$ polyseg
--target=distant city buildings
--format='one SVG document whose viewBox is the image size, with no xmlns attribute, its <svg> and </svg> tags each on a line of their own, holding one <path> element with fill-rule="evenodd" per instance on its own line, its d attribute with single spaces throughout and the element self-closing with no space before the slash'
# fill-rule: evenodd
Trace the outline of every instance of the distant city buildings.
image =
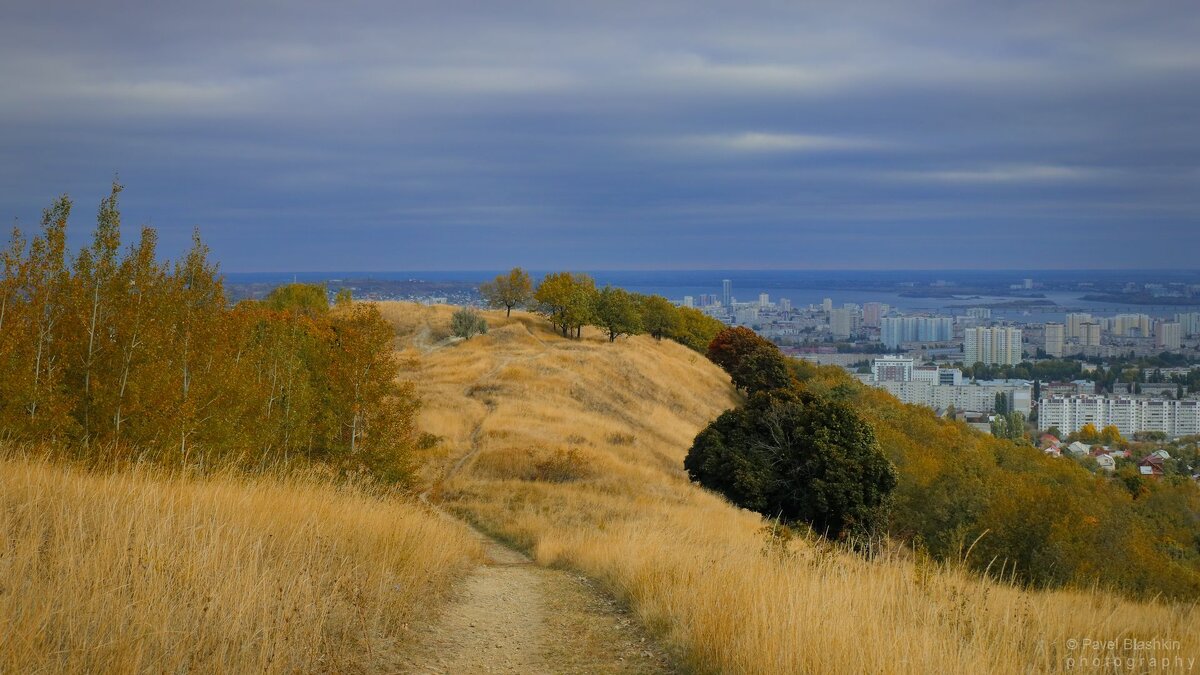
<svg viewBox="0 0 1200 675">
<path fill-rule="evenodd" d="M 768 293 L 760 293 L 758 300 L 760 308 L 766 308 L 770 306 L 769 295 Z"/>
<path fill-rule="evenodd" d="M 982 307 L 976 307 L 972 308 L 968 308 L 966 314 L 969 318 L 982 320 L 986 320 L 991 318 L 992 313 L 990 308 Z"/>
<path fill-rule="evenodd" d="M 1016 365 L 1022 361 L 1022 329 L 1009 327 L 979 328 L 979 327 L 964 329 L 964 364 L 982 363 L 990 365 Z"/>
<path fill-rule="evenodd" d="M 1083 336 L 1082 326 L 1089 323 L 1093 323 L 1092 315 L 1087 313 L 1068 313 L 1066 316 L 1067 338 L 1074 340 L 1081 340 Z"/>
<path fill-rule="evenodd" d="M 722 305 L 727 308 L 732 307 L 732 281 L 728 279 L 724 279 L 722 282 Z"/>
<path fill-rule="evenodd" d="M 998 395 L 1002 395 L 1008 410 L 1030 415 L 1032 407 L 1032 384 L 1024 380 L 983 380 L 964 383 L 961 369 L 932 366 L 915 366 L 912 357 L 884 356 L 873 360 L 869 384 L 887 391 L 903 402 L 943 410 L 953 407 L 957 410 L 984 413 L 995 413 Z"/>
<path fill-rule="evenodd" d="M 1110 333 L 1116 336 L 1131 337 L 1149 337 L 1151 333 L 1151 318 L 1145 314 L 1120 314 L 1108 319 L 1104 319 L 1102 325 L 1106 327 Z"/>
</svg>

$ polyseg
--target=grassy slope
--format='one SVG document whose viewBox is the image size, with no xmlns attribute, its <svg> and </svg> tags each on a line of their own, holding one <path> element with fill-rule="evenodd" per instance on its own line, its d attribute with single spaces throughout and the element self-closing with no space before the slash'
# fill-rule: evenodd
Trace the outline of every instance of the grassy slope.
<svg viewBox="0 0 1200 675">
<path fill-rule="evenodd" d="M 588 573 L 628 600 L 646 623 L 698 670 L 730 672 L 1008 672 L 1021 669 L 1062 670 L 1083 653 L 1067 648 L 1069 639 L 1173 638 L 1183 640 L 1180 650 L 1157 655 L 1200 655 L 1195 609 L 1160 603 L 1134 603 L 1100 592 L 1029 592 L 898 554 L 871 564 L 814 543 L 769 544 L 762 520 L 690 485 L 680 465 L 694 434 L 709 420 L 738 401 L 724 374 L 700 356 L 676 344 L 638 337 L 611 344 L 588 330 L 581 342 L 557 338 L 536 316 L 489 312 L 490 333 L 459 344 L 446 339 L 451 308 L 392 304 L 383 309 L 397 327 L 403 352 L 425 400 L 422 429 L 442 436 L 449 455 L 429 475 L 453 474 L 437 488 L 450 507 L 532 552 L 541 563 L 566 565 Z"/>
<path fill-rule="evenodd" d="M 106 475 L 84 472 L 42 461 L 0 456 L 0 672 L 262 672 L 395 670 L 408 633 L 408 622 L 421 618 L 480 555 L 477 543 L 462 528 L 412 505 L 306 479 L 180 478 L 142 469 Z"/>
</svg>

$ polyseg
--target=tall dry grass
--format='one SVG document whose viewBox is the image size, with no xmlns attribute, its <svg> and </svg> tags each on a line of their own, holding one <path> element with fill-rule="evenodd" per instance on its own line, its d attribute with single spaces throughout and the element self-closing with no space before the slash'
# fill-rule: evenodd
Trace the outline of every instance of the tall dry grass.
<svg viewBox="0 0 1200 675">
<path fill-rule="evenodd" d="M 580 341 L 562 340 L 531 315 L 489 313 L 490 334 L 457 343 L 441 340 L 451 309 L 392 305 L 384 310 L 400 328 L 400 344 L 424 398 L 421 427 L 444 438 L 445 465 L 453 476 L 438 487 L 448 507 L 532 552 L 541 564 L 566 566 L 589 574 L 629 601 L 639 615 L 687 665 L 701 672 L 751 673 L 1100 672 L 1177 672 L 1200 668 L 1200 615 L 1194 605 L 1131 602 L 1102 591 L 1032 592 L 897 551 L 869 562 L 816 541 L 782 541 L 759 516 L 738 509 L 688 483 L 681 462 L 696 432 L 721 411 L 738 403 L 725 374 L 701 357 L 675 344 L 639 337 L 610 344 L 593 332 Z M 1125 639 L 1163 640 L 1151 649 L 1133 649 Z M 1165 658 L 1174 666 L 1164 670 L 1147 660 Z"/>
<path fill-rule="evenodd" d="M 263 672 L 396 670 L 411 622 L 425 617 L 453 582 L 473 566 L 481 551 L 464 528 L 411 504 L 305 478 L 183 477 L 152 469 L 132 469 L 105 475 L 46 461 L 0 456 L 0 673 L 53 672 Z"/>
</svg>

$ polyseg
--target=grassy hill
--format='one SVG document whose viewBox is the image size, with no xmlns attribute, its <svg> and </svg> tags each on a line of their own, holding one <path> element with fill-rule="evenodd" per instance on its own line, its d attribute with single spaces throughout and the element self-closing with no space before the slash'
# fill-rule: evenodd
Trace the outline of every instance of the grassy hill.
<svg viewBox="0 0 1200 675">
<path fill-rule="evenodd" d="M 541 564 L 571 567 L 594 577 L 623 598 L 684 663 L 703 672 L 968 672 L 1055 671 L 1078 667 L 1080 657 L 1147 658 L 1153 653 L 1124 648 L 1123 638 L 1179 640 L 1178 648 L 1156 652 L 1158 657 L 1200 654 L 1194 606 L 1155 601 L 1135 602 L 1101 590 L 1033 591 L 898 549 L 869 563 L 817 540 L 789 536 L 761 519 L 689 484 L 681 463 L 695 433 L 717 414 L 739 402 L 725 374 L 701 356 L 677 344 L 638 336 L 610 344 L 598 333 L 585 330 L 582 341 L 561 338 L 534 315 L 487 313 L 491 332 L 463 342 L 448 337 L 451 308 L 386 303 L 382 311 L 396 327 L 406 374 L 416 380 L 423 399 L 420 426 L 441 440 L 424 460 L 433 495 L 455 512 L 530 552 Z M 1084 653 L 1077 642 L 1086 639 L 1117 640 L 1116 649 Z"/>
</svg>

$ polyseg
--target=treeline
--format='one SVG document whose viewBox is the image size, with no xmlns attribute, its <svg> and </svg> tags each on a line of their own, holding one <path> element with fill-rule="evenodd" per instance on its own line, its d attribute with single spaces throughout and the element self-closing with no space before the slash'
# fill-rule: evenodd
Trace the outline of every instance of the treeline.
<svg viewBox="0 0 1200 675">
<path fill-rule="evenodd" d="M 678 307 L 662 296 L 638 294 L 611 286 L 597 287 L 593 278 L 586 274 L 563 272 L 549 274 L 535 287 L 529 274 L 518 267 L 480 287 L 481 294 L 491 307 L 506 309 L 510 313 L 513 308 L 526 307 L 546 317 L 564 337 L 581 337 L 583 326 L 593 326 L 602 330 L 611 342 L 622 336 L 648 334 L 659 340 L 666 338 L 676 341 L 698 352 L 704 353 L 712 339 L 725 327 L 723 323 L 692 308 Z"/>
<path fill-rule="evenodd" d="M 145 226 L 133 246 L 121 249 L 120 186 L 116 185 L 100 206 L 91 244 L 71 257 L 65 242 L 72 201 L 62 196 L 44 213 L 39 234 L 27 241 L 17 228 L 3 254 L 0 281 L 0 438 L 75 451 L 88 458 L 120 460 L 142 459 L 193 464 L 215 460 L 259 465 L 298 457 L 316 460 L 394 480 L 407 476 L 405 452 L 413 436 L 416 400 L 409 386 L 397 384 L 398 366 L 392 355 L 392 330 L 373 305 L 353 304 L 346 296 L 331 310 L 323 287 L 284 286 L 264 302 L 247 301 L 230 308 L 209 251 L 195 234 L 191 249 L 175 264 L 158 262 L 156 231 Z"/>
</svg>

